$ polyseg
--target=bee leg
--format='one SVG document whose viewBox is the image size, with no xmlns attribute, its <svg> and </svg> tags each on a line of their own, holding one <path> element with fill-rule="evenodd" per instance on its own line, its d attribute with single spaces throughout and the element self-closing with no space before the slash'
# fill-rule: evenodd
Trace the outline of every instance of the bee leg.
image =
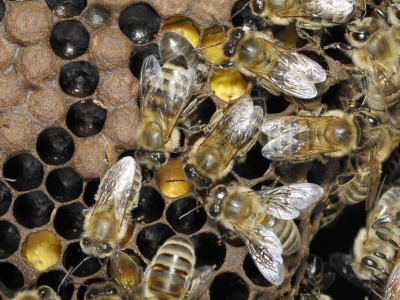
<svg viewBox="0 0 400 300">
<path fill-rule="evenodd" d="M 354 49 L 351 45 L 346 44 L 339 42 L 340 43 L 335 43 L 328 45 L 323 48 L 324 50 L 331 49 L 338 49 L 345 52 L 348 51 L 350 51 Z"/>
<path fill-rule="evenodd" d="M 234 240 L 239 238 L 239 236 L 236 232 L 232 231 L 230 231 L 222 235 L 218 241 L 217 242 L 218 245 L 222 245 L 223 241 L 230 240 Z"/>
<path fill-rule="evenodd" d="M 101 177 L 102 179 L 109 168 L 111 163 L 112 154 L 111 147 L 106 137 L 101 133 L 100 134 L 104 140 L 104 149 L 107 157 L 106 158 L 104 161 L 104 163 Z"/>
<path fill-rule="evenodd" d="M 312 36 L 305 31 L 307 29 L 313 30 L 317 29 L 321 29 L 319 28 L 309 28 L 305 26 L 302 22 L 296 22 L 296 30 L 299 37 L 306 40 L 315 46 L 317 49 L 318 54 L 321 55 L 323 54 L 323 50 L 319 44 L 314 40 Z"/>
</svg>

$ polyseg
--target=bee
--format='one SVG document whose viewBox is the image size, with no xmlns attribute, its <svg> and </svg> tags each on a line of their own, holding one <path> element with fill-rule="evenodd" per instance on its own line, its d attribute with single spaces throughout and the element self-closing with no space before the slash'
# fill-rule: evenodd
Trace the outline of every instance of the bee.
<svg viewBox="0 0 400 300">
<path fill-rule="evenodd" d="M 207 290 L 211 283 L 213 276 L 213 267 L 209 266 L 205 266 L 195 269 L 196 258 L 193 246 L 190 240 L 187 236 L 179 234 L 169 238 L 158 250 L 150 265 L 146 269 L 144 277 L 143 296 L 141 299 L 167 299 L 192 300 L 200 298 L 203 293 Z"/>
<path fill-rule="evenodd" d="M 50 287 L 45 285 L 43 285 L 36 289 L 28 290 L 26 290 L 17 294 L 14 298 L 14 300 L 61 300 L 61 296 L 60 298 L 55 291 Z"/>
<path fill-rule="evenodd" d="M 96 203 L 90 208 L 84 211 L 85 216 L 83 227 L 84 231 L 81 238 L 80 243 L 83 252 L 89 255 L 101 258 L 107 257 L 113 254 L 118 244 L 126 234 L 128 224 L 130 220 L 131 210 L 138 205 L 138 197 L 141 184 L 141 169 L 137 162 L 131 157 L 124 157 L 105 171 L 101 179 L 99 187 L 95 197 Z"/>
<path fill-rule="evenodd" d="M 399 287 L 400 281 L 400 263 L 397 256 L 395 267 L 394 265 L 394 267 L 392 271 L 388 277 L 387 281 L 383 289 L 383 293 L 384 295 L 382 299 L 385 300 L 394 300 L 399 299 L 400 295 L 400 285 Z"/>
<path fill-rule="evenodd" d="M 200 189 L 209 188 L 211 184 L 227 175 L 231 170 L 234 163 L 234 159 L 243 159 L 247 153 L 255 143 L 258 133 L 258 129 L 262 122 L 263 118 L 263 109 L 259 106 L 254 105 L 253 100 L 248 98 L 244 98 L 234 103 L 226 112 L 222 117 L 217 113 L 218 118 L 214 117 L 210 122 L 211 132 L 205 137 L 198 139 L 191 150 L 184 164 L 183 169 L 186 177 L 194 187 Z"/>
<path fill-rule="evenodd" d="M 319 228 L 323 228 L 329 226 L 330 229 L 330 224 L 334 224 L 333 222 L 337 220 L 343 211 L 346 205 L 342 202 L 336 197 L 329 196 L 327 203 L 324 207 L 323 211 L 323 215 L 320 221 L 320 223 Z"/>
<path fill-rule="evenodd" d="M 320 186 L 310 183 L 304 183 L 272 188 L 264 188 L 258 192 L 249 188 L 235 184 L 229 186 L 219 185 L 212 189 L 206 202 L 206 210 L 209 216 L 219 222 L 225 227 L 238 235 L 246 245 L 250 255 L 263 276 L 274 285 L 281 285 L 284 279 L 284 269 L 282 255 L 286 256 L 295 253 L 300 245 L 300 233 L 293 219 L 298 217 L 303 209 L 311 205 L 320 199 L 323 194 L 323 190 Z"/>
<path fill-rule="evenodd" d="M 120 295 L 120 291 L 110 282 L 103 282 L 99 283 L 94 283 L 90 285 L 84 295 L 84 300 L 123 300 L 124 298 Z"/>
<path fill-rule="evenodd" d="M 288 49 L 280 45 L 268 35 L 260 32 L 246 32 L 240 28 L 233 28 L 227 33 L 227 37 L 222 46 L 224 55 L 229 59 L 228 65 L 234 65 L 240 73 L 250 78 L 255 78 L 256 83 L 275 95 L 280 95 L 281 93 L 303 99 L 310 99 L 317 96 L 317 89 L 315 84 L 324 82 L 326 79 L 326 72 L 319 64 L 304 55 Z"/>
</svg>

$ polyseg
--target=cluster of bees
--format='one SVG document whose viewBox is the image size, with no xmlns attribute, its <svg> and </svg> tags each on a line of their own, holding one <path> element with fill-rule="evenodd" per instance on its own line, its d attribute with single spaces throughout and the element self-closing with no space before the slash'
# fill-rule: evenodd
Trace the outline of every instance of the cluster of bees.
<svg viewBox="0 0 400 300">
<path fill-rule="evenodd" d="M 230 231 L 223 239 L 239 238 L 243 241 L 261 274 L 272 284 L 281 286 L 285 277 L 283 257 L 295 253 L 300 245 L 300 233 L 293 220 L 300 215 L 302 210 L 322 201 L 323 189 L 314 183 L 303 183 L 274 187 L 263 187 L 259 192 L 235 183 L 219 184 L 230 172 L 235 161 L 243 161 L 247 153 L 258 140 L 263 144 L 262 155 L 271 160 L 301 162 L 318 159 L 324 162 L 330 157 L 348 157 L 346 170 L 337 176 L 335 184 L 325 202 L 325 212 L 320 225 L 325 226 L 337 217 L 345 205 L 355 204 L 365 200 L 368 212 L 367 225 L 357 236 L 351 257 L 337 257 L 337 267 L 348 268 L 348 274 L 385 299 L 396 299 L 399 295 L 400 264 L 396 256 L 400 241 L 398 222 L 400 211 L 397 203 L 400 193 L 400 188 L 391 187 L 379 198 L 380 189 L 383 185 L 382 165 L 400 143 L 399 65 L 400 1 L 392 0 L 377 6 L 373 3 L 358 3 L 354 0 L 306 0 L 286 1 L 250 0 L 249 5 L 254 14 L 263 18 L 265 24 L 284 25 L 294 22 L 299 36 L 315 43 L 307 31 L 346 24 L 345 37 L 349 44 L 331 44 L 327 48 L 339 48 L 353 60 L 352 70 L 364 88 L 345 110 L 328 110 L 324 107 L 312 112 L 301 110 L 295 115 L 283 116 L 270 116 L 250 98 L 239 99 L 226 109 L 216 111 L 209 123 L 199 129 L 204 134 L 187 149 L 180 149 L 180 127 L 206 97 L 200 93 L 209 72 L 204 57 L 180 34 L 170 31 L 163 31 L 159 44 L 161 63 L 153 56 L 147 57 L 142 65 L 140 83 L 140 124 L 137 130 L 137 156 L 123 158 L 113 165 L 105 168 L 95 199 L 95 205 L 85 211 L 84 230 L 80 244 L 83 252 L 91 256 L 109 260 L 113 275 L 110 281 L 89 285 L 84 299 L 199 299 L 207 290 L 213 279 L 213 266 L 195 267 L 196 260 L 190 239 L 184 235 L 176 235 L 166 240 L 144 272 L 134 260 L 117 247 L 126 233 L 132 209 L 137 208 L 139 191 L 141 187 L 141 165 L 157 170 L 168 161 L 171 153 L 184 151 L 183 173 L 196 190 L 206 190 L 207 195 L 201 205 L 205 206 L 208 216 Z M 265 33 L 233 27 L 227 34 L 221 48 L 228 62 L 219 67 L 235 66 L 239 72 L 273 94 L 299 99 L 312 99 L 318 95 L 318 87 L 329 75 L 320 65 L 308 57 L 284 46 Z M 299 293 L 300 299 L 328 299 L 320 291 L 331 279 L 331 273 L 324 270 L 322 261 L 317 257 L 310 256 L 310 263 L 303 286 L 309 286 Z M 56 292 L 45 285 L 37 289 L 21 292 L 15 299 L 59 299 Z M 364 16 L 354 20 L 354 15 L 361 10 Z M 372 7 L 371 16 L 365 16 L 368 8 Z M 386 176 L 394 179 L 396 170 Z M 338 202 L 330 201 L 337 196 Z M 356 104 L 361 97 L 362 104 Z"/>
</svg>

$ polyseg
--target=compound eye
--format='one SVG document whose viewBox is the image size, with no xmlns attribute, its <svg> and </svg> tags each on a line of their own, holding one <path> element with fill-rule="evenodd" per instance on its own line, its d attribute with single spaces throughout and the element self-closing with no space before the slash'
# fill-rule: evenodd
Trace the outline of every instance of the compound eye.
<svg viewBox="0 0 400 300">
<path fill-rule="evenodd" d="M 224 55 L 227 57 L 232 57 L 234 55 L 235 49 L 235 44 L 229 44 L 225 46 L 224 51 Z"/>
<path fill-rule="evenodd" d="M 152 153 L 151 154 L 151 158 L 155 161 L 161 164 L 165 163 L 166 161 L 166 157 L 164 153 L 156 152 Z"/>
<path fill-rule="evenodd" d="M 47 299 L 51 296 L 51 292 L 48 287 L 40 287 L 38 291 L 38 294 L 41 299 Z"/>
<path fill-rule="evenodd" d="M 366 119 L 371 126 L 374 127 L 378 126 L 379 125 L 379 121 L 374 117 L 370 116 L 367 116 Z"/>
<path fill-rule="evenodd" d="M 82 245 L 86 247 L 89 246 L 90 242 L 87 238 L 83 238 L 82 241 Z"/>
<path fill-rule="evenodd" d="M 110 245 L 106 244 L 102 243 L 104 244 L 99 244 L 97 247 L 98 251 L 102 253 L 110 253 L 114 250 L 113 249 Z"/>
<path fill-rule="evenodd" d="M 357 41 L 363 41 L 367 40 L 370 35 L 370 32 L 365 31 L 363 32 L 354 32 L 352 33 L 352 37 Z"/>
</svg>

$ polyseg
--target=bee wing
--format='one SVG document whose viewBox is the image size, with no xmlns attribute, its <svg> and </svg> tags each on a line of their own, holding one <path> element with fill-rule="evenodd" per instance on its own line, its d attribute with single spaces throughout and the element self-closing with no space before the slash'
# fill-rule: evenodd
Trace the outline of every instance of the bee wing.
<svg viewBox="0 0 400 300">
<path fill-rule="evenodd" d="M 140 100 L 140 107 L 142 112 L 146 110 L 149 106 L 148 98 L 144 97 L 150 92 L 159 89 L 162 84 L 163 84 L 164 80 L 162 76 L 162 71 L 161 67 L 156 58 L 152 55 L 149 55 L 144 61 L 141 68 L 140 79 L 140 86 L 139 90 Z"/>
<path fill-rule="evenodd" d="M 390 274 L 385 287 L 384 290 L 384 300 L 393 300 L 397 299 L 397 298 L 400 293 L 400 287 L 399 283 L 400 279 L 400 263 L 397 263 Z"/>
<path fill-rule="evenodd" d="M 213 278 L 213 272 L 214 270 L 212 266 L 210 266 L 206 265 L 195 269 L 192 279 L 190 290 L 188 295 L 189 296 L 183 299 L 190 300 L 195 300 L 200 298 L 206 291 L 210 286 L 212 282 Z"/>
<path fill-rule="evenodd" d="M 372 145 L 370 153 L 370 167 L 368 189 L 366 197 L 366 210 L 369 211 L 371 210 L 377 198 L 379 188 L 381 164 L 376 149 Z"/>
<path fill-rule="evenodd" d="M 141 170 L 139 164 L 131 157 L 128 156 L 121 159 L 109 168 L 100 182 L 99 188 L 95 198 L 97 199 L 93 211 L 106 207 L 113 208 L 115 212 L 115 220 L 120 227 L 125 216 L 125 213 L 128 208 L 135 208 L 138 204 L 138 191 L 140 190 L 141 182 Z"/>
<path fill-rule="evenodd" d="M 324 192 L 320 186 L 312 183 L 301 183 L 299 184 L 295 184 L 267 189 L 263 189 L 259 191 L 253 191 L 263 205 L 263 213 L 269 214 L 280 219 L 292 219 L 297 218 L 300 214 L 300 210 L 305 208 L 319 200 Z"/>
<path fill-rule="evenodd" d="M 281 243 L 274 232 L 261 225 L 257 224 L 251 226 L 243 224 L 236 224 L 234 227 L 248 248 L 249 253 L 262 275 L 270 282 L 275 285 L 281 285 L 284 279 L 284 271 L 282 253 L 282 247 Z"/>
</svg>

